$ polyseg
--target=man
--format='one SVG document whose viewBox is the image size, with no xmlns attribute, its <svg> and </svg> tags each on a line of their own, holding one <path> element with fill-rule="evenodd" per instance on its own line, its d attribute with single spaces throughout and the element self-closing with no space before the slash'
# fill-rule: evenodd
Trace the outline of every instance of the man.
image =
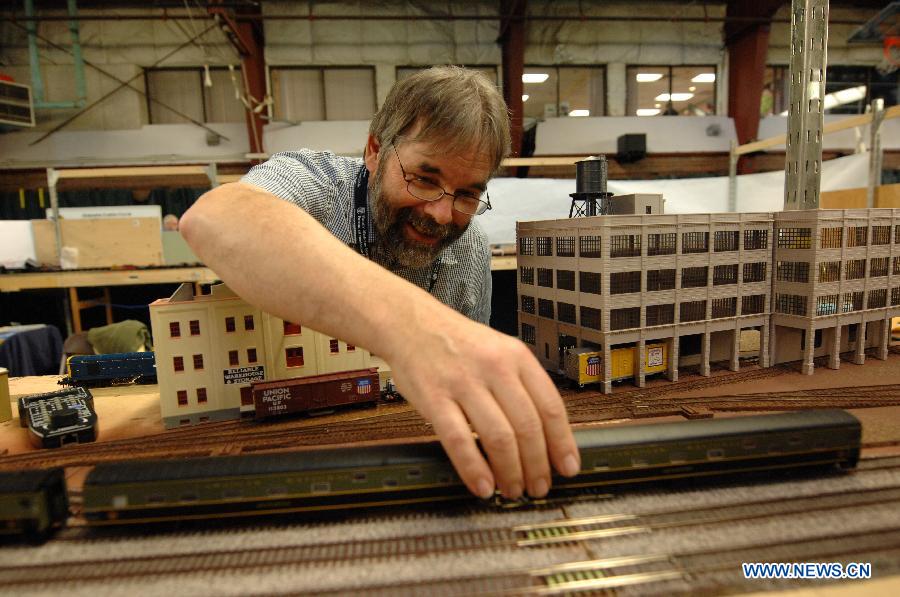
<svg viewBox="0 0 900 597">
<path fill-rule="evenodd" d="M 550 464 L 563 475 L 574 475 L 580 468 L 579 456 L 559 393 L 530 351 L 518 340 L 490 329 L 490 258 L 485 235 L 473 218 L 490 207 L 485 185 L 509 150 L 509 125 L 506 107 L 496 88 L 482 74 L 455 67 L 437 67 L 397 82 L 372 122 L 363 161 L 305 150 L 277 155 L 251 170 L 239 183 L 223 185 L 203 195 L 181 219 L 180 230 L 197 255 L 243 298 L 272 314 L 370 349 L 390 363 L 398 390 L 429 420 L 460 476 L 474 494 L 488 498 L 497 487 L 508 498 L 545 496 L 551 481 Z M 477 432 L 490 466 L 473 440 L 469 424 Z"/>
</svg>

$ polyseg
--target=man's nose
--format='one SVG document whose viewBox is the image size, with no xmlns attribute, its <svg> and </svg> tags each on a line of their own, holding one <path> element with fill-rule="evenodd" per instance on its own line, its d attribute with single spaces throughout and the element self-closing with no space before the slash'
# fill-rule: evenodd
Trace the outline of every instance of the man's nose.
<svg viewBox="0 0 900 597">
<path fill-rule="evenodd" d="M 438 225 L 446 225 L 450 223 L 453 217 L 453 207 L 454 197 L 446 194 L 438 200 L 425 203 L 424 210 Z"/>
</svg>

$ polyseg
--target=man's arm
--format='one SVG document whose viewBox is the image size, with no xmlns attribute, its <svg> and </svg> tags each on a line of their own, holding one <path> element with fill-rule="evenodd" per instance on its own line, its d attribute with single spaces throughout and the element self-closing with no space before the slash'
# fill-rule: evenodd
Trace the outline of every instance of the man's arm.
<svg viewBox="0 0 900 597">
<path fill-rule="evenodd" d="M 180 230 L 196 254 L 245 300 L 276 316 L 298 322 L 381 355 L 391 364 L 398 390 L 430 421 L 450 458 L 469 490 L 486 498 L 497 485 L 507 497 L 516 498 L 525 490 L 535 497 L 545 495 L 550 483 L 550 461 L 561 474 L 572 475 L 579 470 L 580 460 L 559 393 L 530 351 L 518 340 L 471 321 L 418 288 L 352 251 L 305 211 L 257 187 L 241 182 L 219 186 L 203 195 L 181 219 Z M 491 466 L 486 462 L 470 434 L 469 421 L 477 433 Z"/>
</svg>

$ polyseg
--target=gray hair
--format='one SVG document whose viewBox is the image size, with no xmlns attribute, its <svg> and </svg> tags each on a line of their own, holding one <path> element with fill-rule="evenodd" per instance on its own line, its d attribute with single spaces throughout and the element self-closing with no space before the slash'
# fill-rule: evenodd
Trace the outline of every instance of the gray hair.
<svg viewBox="0 0 900 597">
<path fill-rule="evenodd" d="M 496 86 L 481 72 L 454 66 L 436 66 L 416 73 L 395 83 L 370 125 L 369 133 L 383 145 L 391 143 L 410 129 L 417 123 L 421 123 L 421 128 L 413 141 L 422 141 L 440 145 L 443 151 L 454 153 L 466 151 L 474 147 L 488 156 L 495 171 L 510 151 L 509 113 L 502 96 Z"/>
</svg>

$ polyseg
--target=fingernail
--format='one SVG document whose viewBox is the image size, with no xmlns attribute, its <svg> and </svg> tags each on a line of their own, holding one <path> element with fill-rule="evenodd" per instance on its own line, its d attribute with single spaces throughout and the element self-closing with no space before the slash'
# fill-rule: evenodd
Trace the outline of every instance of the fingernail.
<svg viewBox="0 0 900 597">
<path fill-rule="evenodd" d="M 548 483 L 545 479 L 541 478 L 536 481 L 533 485 L 533 491 L 529 493 L 532 497 L 539 498 L 544 497 L 548 493 L 549 489 Z"/>
<path fill-rule="evenodd" d="M 562 474 L 569 477 L 574 476 L 580 471 L 580 467 L 578 461 L 574 455 L 570 454 L 564 459 L 563 463 L 563 467 Z"/>
<path fill-rule="evenodd" d="M 484 499 L 490 498 L 494 492 L 494 487 L 492 483 L 486 479 L 482 478 L 477 483 L 477 495 Z"/>
</svg>

